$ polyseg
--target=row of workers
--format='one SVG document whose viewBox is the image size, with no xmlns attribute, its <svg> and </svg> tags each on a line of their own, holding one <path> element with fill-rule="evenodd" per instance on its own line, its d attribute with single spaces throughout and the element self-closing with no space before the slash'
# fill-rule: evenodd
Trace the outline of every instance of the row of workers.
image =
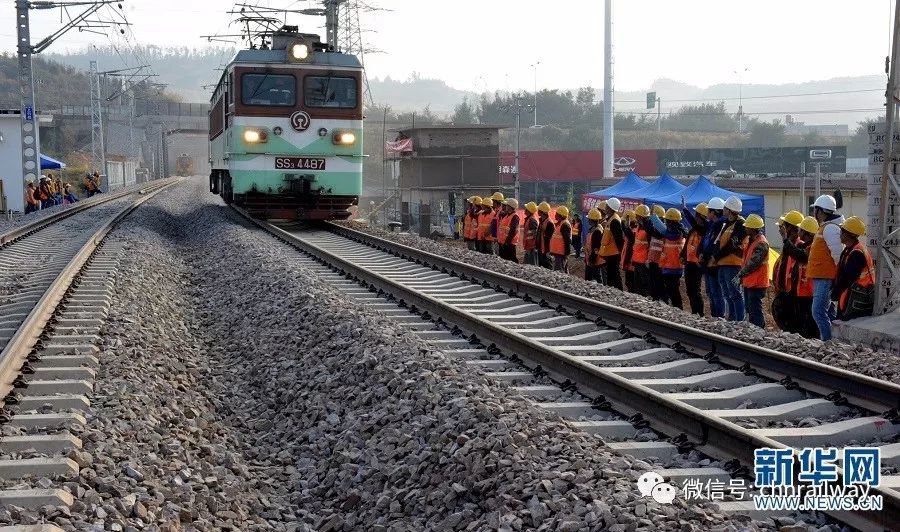
<svg viewBox="0 0 900 532">
<path fill-rule="evenodd" d="M 746 313 L 752 323 L 764 328 L 763 301 L 769 285 L 769 244 L 763 232 L 764 220 L 757 215 L 741 216 L 742 202 L 736 196 L 724 200 L 714 197 L 690 210 L 641 205 L 619 217 L 622 202 L 612 197 L 588 212 L 589 226 L 585 244 L 585 277 L 623 290 L 623 284 L 629 291 L 682 308 L 681 280 L 683 276 L 692 313 L 705 314 L 701 286 L 705 284 L 711 315 L 742 322 Z M 856 216 L 846 220 L 836 213 L 835 199 L 824 195 L 813 204 L 815 217 L 787 213 L 779 223 L 787 254 L 775 264 L 776 299 L 772 309 L 781 328 L 811 337 L 831 338 L 831 319 L 853 317 L 871 312 L 870 295 L 874 281 L 871 257 L 860 239 L 865 233 L 865 224 Z M 470 248 L 491 254 L 495 248 L 501 257 L 515 261 L 519 234 L 518 202 L 496 193 L 488 198 L 471 197 L 464 221 L 464 237 Z M 527 203 L 523 232 L 525 263 L 566 271 L 566 260 L 579 236 L 568 219 L 568 207 L 560 206 L 551 221 L 549 203 Z M 838 302 L 835 313 L 831 300 Z"/>
</svg>

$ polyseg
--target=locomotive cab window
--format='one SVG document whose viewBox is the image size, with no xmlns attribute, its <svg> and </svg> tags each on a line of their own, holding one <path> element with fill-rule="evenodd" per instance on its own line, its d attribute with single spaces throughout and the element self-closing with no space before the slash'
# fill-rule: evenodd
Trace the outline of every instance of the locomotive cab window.
<svg viewBox="0 0 900 532">
<path fill-rule="evenodd" d="M 357 79 L 350 77 L 318 76 L 307 76 L 304 81 L 305 99 L 305 107 L 353 109 L 357 107 L 358 92 Z"/>
<path fill-rule="evenodd" d="M 241 78 L 241 100 L 244 105 L 265 106 L 279 106 L 294 107 L 296 100 L 296 79 L 290 75 L 256 74 L 243 74 Z"/>
</svg>

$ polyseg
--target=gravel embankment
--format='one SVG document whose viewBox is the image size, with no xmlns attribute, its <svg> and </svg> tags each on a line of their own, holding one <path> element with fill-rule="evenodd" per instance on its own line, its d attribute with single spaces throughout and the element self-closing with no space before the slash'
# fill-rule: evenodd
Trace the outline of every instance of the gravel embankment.
<svg viewBox="0 0 900 532">
<path fill-rule="evenodd" d="M 340 295 L 296 262 L 296 253 L 269 237 L 248 228 L 206 192 L 204 181 L 194 180 L 162 194 L 141 208 L 113 235 L 127 246 L 101 351 L 96 395 L 85 431 L 82 477 L 68 486 L 81 496 L 70 516 L 46 509 L 44 516 L 70 530 L 484 530 L 518 530 L 540 527 L 546 530 L 706 530 L 737 523 L 711 509 L 681 502 L 663 506 L 640 498 L 634 480 L 651 465 L 611 454 L 600 442 L 503 392 L 465 364 L 429 347 L 404 328 Z M 773 524 L 742 521 L 750 529 L 773 528 Z"/>
<path fill-rule="evenodd" d="M 361 228 L 354 225 L 353 228 L 412 247 L 554 288 L 616 305 L 662 319 L 709 331 L 740 340 L 892 382 L 900 382 L 900 353 L 892 353 L 859 344 L 852 344 L 836 340 L 825 342 L 807 339 L 795 334 L 770 329 L 762 330 L 747 322 L 734 323 L 716 319 L 699 317 L 646 298 L 594 283 L 589 283 L 566 274 L 550 271 L 540 268 L 512 263 L 494 256 L 485 255 L 410 234 L 393 233 L 377 229 Z"/>
</svg>

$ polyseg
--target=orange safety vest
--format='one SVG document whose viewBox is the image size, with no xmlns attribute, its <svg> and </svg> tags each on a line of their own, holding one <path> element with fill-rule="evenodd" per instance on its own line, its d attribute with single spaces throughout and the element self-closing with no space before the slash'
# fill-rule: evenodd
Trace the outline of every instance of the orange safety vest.
<svg viewBox="0 0 900 532">
<path fill-rule="evenodd" d="M 635 231 L 635 236 L 634 247 L 632 257 L 632 264 L 646 264 L 647 262 L 649 247 L 649 237 L 648 233 L 645 229 L 640 228 Z"/>
<path fill-rule="evenodd" d="M 479 215 L 473 212 L 469 214 L 469 218 L 467 224 L 467 230 L 468 238 L 475 241 L 478 237 L 479 221 Z"/>
<path fill-rule="evenodd" d="M 658 264 L 662 253 L 663 247 L 663 240 L 665 239 L 654 237 L 650 237 L 649 248 L 647 260 L 647 264 L 654 263 Z"/>
<path fill-rule="evenodd" d="M 744 288 L 768 288 L 769 284 L 769 271 L 768 267 L 770 254 L 766 253 L 763 263 L 755 270 L 741 279 Z M 760 233 L 758 237 L 748 244 L 749 237 L 745 238 L 742 266 L 746 264 L 756 248 L 762 243 L 768 244 L 766 237 Z"/>
<path fill-rule="evenodd" d="M 854 284 L 866 288 L 874 285 L 876 277 L 873 261 L 870 253 L 863 243 L 858 241 L 853 247 L 851 251 L 845 255 L 840 262 L 839 268 L 843 269 L 848 258 L 855 250 L 863 253 L 866 263 L 858 278 Z M 846 307 L 852 285 L 839 294 L 838 307 L 839 311 L 843 313 Z"/>
<path fill-rule="evenodd" d="M 807 270 L 808 268 L 808 263 L 800 263 L 794 259 L 790 259 L 791 268 L 794 264 L 798 264 L 798 271 L 796 293 L 797 297 L 813 297 L 814 287 L 812 280 L 808 276 Z"/>
<path fill-rule="evenodd" d="M 599 250 L 599 255 L 602 257 L 607 257 L 616 255 L 620 253 L 620 250 L 609 228 L 611 221 L 614 220 L 621 222 L 617 214 L 614 214 L 612 218 L 607 223 L 607 227 L 602 236 L 601 242 L 601 246 Z"/>
<path fill-rule="evenodd" d="M 777 292 L 791 293 L 793 286 L 791 273 L 792 271 L 792 259 L 782 253 L 776 260 L 773 269 L 773 275 L 772 284 Z M 782 265 L 784 265 L 783 272 L 782 269 Z"/>
<path fill-rule="evenodd" d="M 835 222 L 826 222 L 821 225 L 815 236 L 810 248 L 807 275 L 813 279 L 835 279 L 837 271 L 837 267 L 827 243 L 824 238 L 824 230 L 826 226 Z"/>
<path fill-rule="evenodd" d="M 580 235 L 581 226 L 581 222 L 580 217 L 576 217 L 574 223 L 571 223 L 572 231 L 572 235 L 573 241 L 575 237 Z"/>
<path fill-rule="evenodd" d="M 660 269 L 676 270 L 680 270 L 684 268 L 681 259 L 681 252 L 685 244 L 684 236 L 677 239 L 673 240 L 667 238 L 663 239 L 663 247 L 660 254 L 659 263 Z"/>
<path fill-rule="evenodd" d="M 560 256 L 564 256 L 566 255 L 564 238 L 562 232 L 563 226 L 567 226 L 572 227 L 568 220 L 564 220 L 555 224 L 554 225 L 554 232 L 551 238 L 549 249 L 549 252 L 554 255 Z"/>
<path fill-rule="evenodd" d="M 539 225 L 537 219 L 533 216 L 528 216 L 525 220 L 523 234 L 524 232 L 523 249 L 526 251 L 537 249 L 537 238 Z"/>
<path fill-rule="evenodd" d="M 703 238 L 699 231 L 694 230 L 689 234 L 686 245 L 686 263 L 700 264 L 700 260 L 698 250 Z"/>
<path fill-rule="evenodd" d="M 33 205 L 37 205 L 37 200 L 35 197 L 35 190 L 32 188 L 26 188 L 26 200 L 28 204 Z"/>
<path fill-rule="evenodd" d="M 716 266 L 741 266 L 743 261 L 739 250 L 737 254 L 729 254 L 716 262 Z M 738 220 L 724 225 L 717 241 L 721 248 L 722 243 L 728 243 L 731 239 L 734 227 Z"/>
<path fill-rule="evenodd" d="M 539 253 L 546 253 L 550 250 L 545 249 L 545 236 L 547 228 L 552 226 L 553 224 L 549 217 L 539 222 L 539 229 L 537 235 L 537 249 Z"/>
<path fill-rule="evenodd" d="M 510 231 L 512 219 L 518 215 L 515 212 L 501 217 L 498 222 L 498 241 L 505 244 Z M 511 245 L 517 245 L 519 241 L 519 233 L 517 229 L 511 241 Z"/>
<path fill-rule="evenodd" d="M 490 227 L 493 216 L 492 211 L 487 213 L 480 213 L 478 216 L 478 221 L 477 240 L 484 241 L 491 241 L 494 239 L 490 234 Z"/>
<path fill-rule="evenodd" d="M 585 264 L 595 266 L 605 264 L 605 261 L 603 253 L 606 240 L 608 237 L 609 231 L 604 229 L 602 226 L 598 225 L 592 229 L 588 235 L 587 242 L 589 245 L 593 240 L 594 232 L 599 231 L 601 232 L 601 246 L 597 249 L 591 249 L 590 252 L 585 252 L 584 257 Z M 590 257 L 592 254 L 596 254 L 596 258 L 590 263 Z"/>
<path fill-rule="evenodd" d="M 634 264 L 630 260 L 626 263 L 626 257 L 632 245 L 630 240 L 627 238 L 625 238 L 623 244 L 623 251 L 620 258 L 620 268 L 625 271 L 634 271 Z"/>
</svg>

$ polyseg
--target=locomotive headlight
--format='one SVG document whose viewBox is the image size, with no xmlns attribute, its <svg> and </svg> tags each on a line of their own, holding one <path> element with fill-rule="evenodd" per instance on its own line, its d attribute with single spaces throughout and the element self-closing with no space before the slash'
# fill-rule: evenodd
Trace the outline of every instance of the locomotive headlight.
<svg viewBox="0 0 900 532">
<path fill-rule="evenodd" d="M 306 44 L 300 43 L 294 43 L 290 48 L 290 54 L 294 60 L 304 60 L 308 58 L 309 54 L 309 48 Z"/>
<path fill-rule="evenodd" d="M 267 134 L 265 130 L 259 129 L 246 129 L 243 133 L 243 139 L 246 143 L 251 144 L 263 143 L 267 142 Z"/>
<path fill-rule="evenodd" d="M 341 145 L 351 145 L 355 143 L 356 139 L 354 133 L 349 131 L 339 131 L 334 133 L 333 138 L 333 143 Z"/>
</svg>

